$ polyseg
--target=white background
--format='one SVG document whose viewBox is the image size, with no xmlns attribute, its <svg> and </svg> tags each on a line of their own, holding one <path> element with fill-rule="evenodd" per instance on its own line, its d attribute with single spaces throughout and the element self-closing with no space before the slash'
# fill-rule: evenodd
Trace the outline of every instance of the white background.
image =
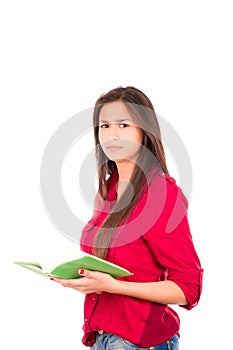
<svg viewBox="0 0 233 350">
<path fill-rule="evenodd" d="M 189 216 L 194 241 L 205 271 L 203 294 L 198 307 L 189 312 L 177 307 L 181 320 L 181 350 L 229 348 L 232 326 L 229 321 L 232 313 L 231 293 L 232 251 L 230 240 L 232 232 L 232 182 L 231 149 L 232 90 L 233 72 L 232 35 L 233 31 L 231 1 L 149 1 L 123 0 L 114 1 L 13 1 L 1 2 L 0 14 L 1 56 L 1 139 L 1 304 L 1 335 L 0 342 L 5 349 L 29 350 L 50 349 L 86 349 L 81 343 L 83 315 L 83 296 L 72 290 L 68 290 L 16 266 L 11 262 L 20 256 L 36 257 L 41 255 L 56 256 L 79 247 L 62 235 L 51 222 L 44 209 L 40 193 L 40 165 L 44 150 L 51 136 L 60 125 L 81 110 L 92 107 L 99 95 L 117 86 L 133 85 L 145 92 L 151 100 L 157 112 L 175 128 L 186 146 L 192 163 L 194 182 L 190 201 Z M 85 206 L 77 189 L 73 185 L 73 197 L 81 207 Z M 86 206 L 86 217 L 90 213 Z"/>
</svg>

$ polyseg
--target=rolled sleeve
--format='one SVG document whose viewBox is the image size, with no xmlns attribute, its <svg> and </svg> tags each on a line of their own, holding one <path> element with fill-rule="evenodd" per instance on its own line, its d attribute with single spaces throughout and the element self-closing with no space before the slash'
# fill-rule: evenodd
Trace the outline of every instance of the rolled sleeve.
<svg viewBox="0 0 233 350">
<path fill-rule="evenodd" d="M 185 305 L 179 305 L 182 307 L 188 310 L 190 310 L 198 304 L 201 294 L 202 290 L 203 270 L 201 267 L 199 270 L 190 272 L 188 273 L 182 273 L 181 272 L 180 277 L 178 273 L 176 274 L 175 278 L 167 278 L 171 280 L 178 285 L 183 292 L 186 298 L 188 303 Z"/>
</svg>

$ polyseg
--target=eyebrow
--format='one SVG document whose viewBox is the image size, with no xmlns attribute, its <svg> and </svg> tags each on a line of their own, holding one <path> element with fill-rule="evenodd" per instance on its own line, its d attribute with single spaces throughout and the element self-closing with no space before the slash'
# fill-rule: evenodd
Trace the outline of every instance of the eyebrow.
<svg viewBox="0 0 233 350">
<path fill-rule="evenodd" d="M 125 121 L 133 123 L 132 122 L 132 121 L 128 119 L 119 119 L 112 121 L 106 121 L 101 119 L 100 122 L 103 123 L 107 123 L 111 122 L 109 123 L 115 122 L 113 123 L 120 122 L 125 122 Z"/>
</svg>

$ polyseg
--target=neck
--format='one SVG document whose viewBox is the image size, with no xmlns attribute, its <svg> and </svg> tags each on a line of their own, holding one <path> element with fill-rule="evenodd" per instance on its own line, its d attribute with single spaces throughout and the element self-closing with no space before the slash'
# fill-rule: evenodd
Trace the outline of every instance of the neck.
<svg viewBox="0 0 233 350">
<path fill-rule="evenodd" d="M 118 161 L 120 162 L 116 162 L 118 172 L 119 176 L 118 182 L 119 181 L 129 181 L 134 171 L 135 167 L 135 163 L 130 161 Z"/>
<path fill-rule="evenodd" d="M 116 163 L 117 165 L 118 173 L 119 175 L 117 187 L 117 199 L 118 201 L 127 187 L 134 170 L 135 166 L 135 163 L 128 161 L 121 161 Z"/>
</svg>

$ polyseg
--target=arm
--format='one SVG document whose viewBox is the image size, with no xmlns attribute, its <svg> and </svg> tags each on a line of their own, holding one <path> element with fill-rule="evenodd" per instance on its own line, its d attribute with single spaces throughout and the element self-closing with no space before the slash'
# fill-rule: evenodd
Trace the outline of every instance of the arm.
<svg viewBox="0 0 233 350">
<path fill-rule="evenodd" d="M 119 280 L 113 278 L 109 275 L 104 273 L 88 271 L 89 270 L 79 271 L 85 277 L 80 279 L 69 280 L 59 279 L 54 277 L 53 279 L 57 282 L 66 287 L 72 288 L 79 291 L 84 294 L 87 294 L 95 292 L 99 293 L 104 292 L 119 294 L 142 299 L 147 300 L 151 302 L 163 304 L 173 304 L 186 305 L 187 301 L 182 291 L 176 283 L 169 281 L 151 282 L 143 283 L 131 282 L 127 282 Z"/>
<path fill-rule="evenodd" d="M 171 281 L 167 281 L 140 283 L 130 282 L 118 281 L 118 287 L 117 285 L 115 293 L 121 294 L 129 296 L 146 300 L 151 302 L 163 304 L 173 304 L 186 305 L 187 301 L 184 294 L 177 284 Z"/>
</svg>

